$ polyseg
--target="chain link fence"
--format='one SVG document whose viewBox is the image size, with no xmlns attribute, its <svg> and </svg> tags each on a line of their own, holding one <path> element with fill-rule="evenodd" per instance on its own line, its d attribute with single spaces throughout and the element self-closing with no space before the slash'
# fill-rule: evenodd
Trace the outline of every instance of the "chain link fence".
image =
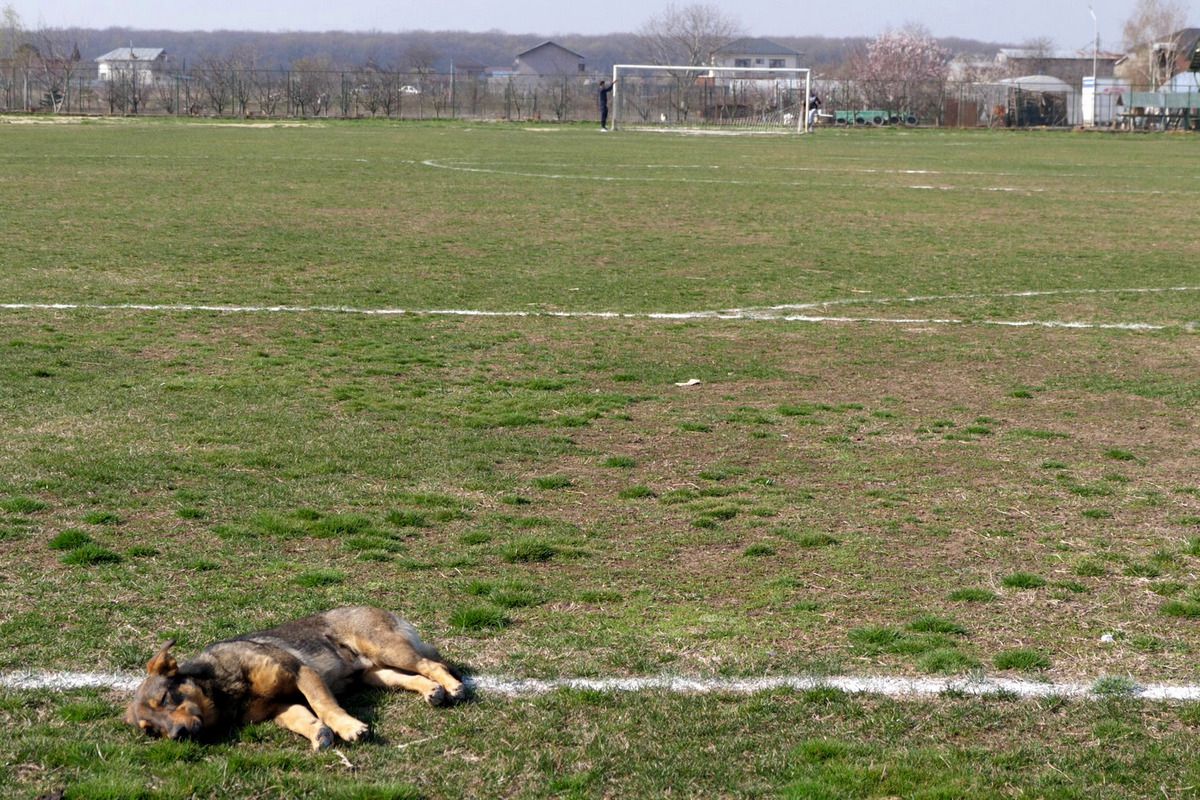
<svg viewBox="0 0 1200 800">
<path fill-rule="evenodd" d="M 597 121 L 596 81 L 602 75 L 500 76 L 463 72 L 281 69 L 267 70 L 204 66 L 176 73 L 119 72 L 102 81 L 78 68 L 78 61 L 54 65 L 15 62 L 0 66 L 0 111 L 89 115 L 157 115 L 250 118 L 311 118 L 470 119 L 576 121 Z M 822 101 L 818 126 L 1071 127 L 1087 121 L 1103 126 L 1197 129 L 1200 93 L 1154 93 L 1146 87 L 1115 85 L 1090 95 L 1065 84 L 1030 83 L 1027 79 L 962 82 L 867 81 L 816 79 L 812 85 Z M 804 104 L 790 92 L 711 101 L 713 78 L 705 78 L 707 104 L 697 101 L 695 114 L 678 114 L 680 87 L 666 85 L 664 98 L 650 98 L 640 86 L 636 98 L 657 119 L 690 125 L 727 124 L 746 114 L 793 113 Z M 710 106 L 721 113 L 702 113 Z"/>
</svg>

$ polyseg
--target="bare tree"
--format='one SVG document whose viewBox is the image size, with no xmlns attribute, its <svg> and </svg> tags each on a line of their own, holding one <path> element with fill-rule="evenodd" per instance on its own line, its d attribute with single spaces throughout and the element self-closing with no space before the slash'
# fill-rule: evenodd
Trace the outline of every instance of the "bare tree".
<svg viewBox="0 0 1200 800">
<path fill-rule="evenodd" d="M 695 3 L 680 7 L 672 3 L 661 13 L 649 19 L 642 27 L 637 36 L 638 47 L 647 63 L 674 66 L 702 66 L 711 63 L 714 52 L 740 34 L 740 24 L 715 6 Z M 679 119 L 686 121 L 694 104 L 702 101 L 699 90 L 699 77 L 695 72 L 669 71 L 672 86 L 670 94 L 672 107 Z"/>
<path fill-rule="evenodd" d="M 233 101 L 233 84 L 235 80 L 233 65 L 229 59 L 211 54 L 203 57 L 195 74 L 208 105 L 217 116 L 222 116 Z"/>
<path fill-rule="evenodd" d="M 285 88 L 286 84 L 284 77 L 275 70 L 253 70 L 249 72 L 250 78 L 250 90 L 256 101 L 260 113 L 267 116 L 275 116 L 277 112 L 279 103 L 287 96 Z"/>
<path fill-rule="evenodd" d="M 1125 65 L 1125 75 L 1138 82 L 1155 87 L 1169 79 L 1175 73 L 1174 62 L 1178 55 L 1177 32 L 1187 24 L 1187 5 L 1179 0 L 1137 0 L 1132 13 L 1123 26 L 1123 46 L 1132 56 Z"/>
<path fill-rule="evenodd" d="M 19 54 L 26 43 L 26 36 L 20 15 L 11 4 L 6 4 L 0 12 L 0 62 L 7 65 L 8 69 L 0 70 L 0 88 L 3 92 L 3 108 L 25 107 L 25 95 L 20 90 L 21 80 L 18 69 Z"/>
<path fill-rule="evenodd" d="M 293 62 L 290 86 L 292 102 L 300 116 L 318 116 L 327 112 L 330 100 L 330 78 L 331 66 L 327 59 L 302 58 Z"/>
<path fill-rule="evenodd" d="M 912 24 L 899 31 L 884 32 L 870 42 L 865 50 L 854 55 L 851 60 L 851 72 L 860 83 L 863 101 L 867 106 L 881 109 L 896 115 L 937 116 L 948 72 L 949 51 L 939 45 L 926 29 Z"/>
<path fill-rule="evenodd" d="M 716 6 L 698 3 L 680 6 L 671 3 L 661 13 L 648 19 L 638 34 L 638 46 L 649 64 L 699 66 L 709 64 L 715 51 L 739 35 L 741 28 L 737 20 L 727 15 Z"/>
<path fill-rule="evenodd" d="M 37 49 L 41 75 L 42 91 L 41 107 L 58 114 L 70 104 L 72 83 L 81 71 L 81 57 L 78 46 L 72 42 L 68 47 L 62 36 L 48 30 L 43 30 L 37 35 L 38 44 Z"/>
</svg>

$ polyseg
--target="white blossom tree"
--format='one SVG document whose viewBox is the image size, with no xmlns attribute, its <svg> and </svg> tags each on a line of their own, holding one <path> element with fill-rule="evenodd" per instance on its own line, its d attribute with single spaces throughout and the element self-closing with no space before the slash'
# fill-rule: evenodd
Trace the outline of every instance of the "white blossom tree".
<svg viewBox="0 0 1200 800">
<path fill-rule="evenodd" d="M 898 31 L 889 31 L 879 35 L 851 59 L 851 73 L 859 83 L 863 101 L 869 107 L 878 108 L 897 115 L 913 115 L 926 118 L 937 115 L 949 69 L 950 53 L 938 43 L 925 28 L 910 25 Z"/>
</svg>

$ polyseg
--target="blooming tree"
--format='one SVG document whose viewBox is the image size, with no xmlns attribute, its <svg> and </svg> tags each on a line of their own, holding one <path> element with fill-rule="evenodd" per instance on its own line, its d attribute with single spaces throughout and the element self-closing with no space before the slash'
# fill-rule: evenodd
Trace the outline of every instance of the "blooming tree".
<svg viewBox="0 0 1200 800">
<path fill-rule="evenodd" d="M 863 102 L 869 107 L 882 109 L 892 114 L 911 115 L 928 118 L 937 114 L 947 77 L 950 54 L 923 28 L 911 26 L 898 31 L 889 31 L 881 34 L 868 44 L 865 51 L 852 57 L 851 73 L 859 82 Z"/>
</svg>

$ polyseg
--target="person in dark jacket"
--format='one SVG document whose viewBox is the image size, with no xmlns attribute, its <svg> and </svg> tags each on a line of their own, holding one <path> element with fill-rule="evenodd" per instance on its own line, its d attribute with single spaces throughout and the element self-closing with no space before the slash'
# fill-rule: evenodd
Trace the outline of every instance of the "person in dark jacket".
<svg viewBox="0 0 1200 800">
<path fill-rule="evenodd" d="M 599 109 L 601 131 L 608 131 L 607 124 L 609 110 L 608 102 L 609 96 L 613 92 L 614 84 L 606 84 L 606 80 L 602 79 L 599 82 L 597 92 L 597 98 Z"/>
</svg>

